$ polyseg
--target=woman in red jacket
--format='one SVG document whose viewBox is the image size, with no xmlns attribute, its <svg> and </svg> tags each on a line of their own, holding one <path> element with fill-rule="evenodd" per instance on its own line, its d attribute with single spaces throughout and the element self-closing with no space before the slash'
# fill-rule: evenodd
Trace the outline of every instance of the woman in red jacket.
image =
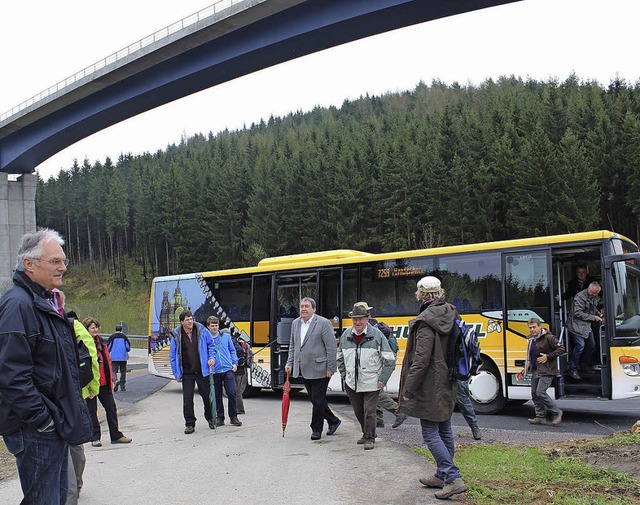
<svg viewBox="0 0 640 505">
<path fill-rule="evenodd" d="M 132 439 L 124 436 L 118 427 L 117 410 L 112 390 L 113 388 L 113 379 L 110 354 L 106 345 L 104 345 L 99 335 L 100 323 L 94 318 L 88 317 L 83 320 L 83 324 L 88 331 L 93 337 L 95 342 L 100 366 L 100 393 L 95 397 L 86 399 L 87 404 L 92 421 L 93 429 L 92 440 L 91 442 L 93 447 L 102 447 L 100 426 L 97 415 L 97 400 L 99 399 L 105 411 L 110 434 L 111 442 L 115 444 L 130 443 Z"/>
</svg>

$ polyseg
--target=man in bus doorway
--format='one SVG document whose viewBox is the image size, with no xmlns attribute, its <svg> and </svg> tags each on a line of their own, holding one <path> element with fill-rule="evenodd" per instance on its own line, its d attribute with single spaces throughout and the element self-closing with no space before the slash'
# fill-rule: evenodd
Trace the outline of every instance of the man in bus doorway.
<svg viewBox="0 0 640 505">
<path fill-rule="evenodd" d="M 575 380 L 581 380 L 579 369 L 586 369 L 591 363 L 593 352 L 595 348 L 595 340 L 592 328 L 592 323 L 597 322 L 602 322 L 603 318 L 601 313 L 597 308 L 600 301 L 599 294 L 601 290 L 601 286 L 596 280 L 589 284 L 588 288 L 580 292 L 575 296 L 570 314 L 567 321 L 567 326 L 572 338 L 572 346 L 569 363 L 569 375 Z"/>
<path fill-rule="evenodd" d="M 316 303 L 314 299 L 305 296 L 300 303 L 300 316 L 292 322 L 290 347 L 287 361 L 285 367 L 285 371 L 295 377 L 302 376 L 310 400 L 312 404 L 312 417 L 310 426 L 312 431 L 311 440 L 320 440 L 325 419 L 328 424 L 327 435 L 333 435 L 341 423 L 340 419 L 329 408 L 326 395 L 329 380 L 336 370 L 336 359 L 337 349 L 336 340 L 333 328 L 329 320 L 316 314 Z"/>
<path fill-rule="evenodd" d="M 194 321 L 192 312 L 187 310 L 179 314 L 180 325 L 173 330 L 170 345 L 170 362 L 173 373 L 177 381 L 182 384 L 183 394 L 183 413 L 185 420 L 185 434 L 193 434 L 195 430 L 196 418 L 194 410 L 194 392 L 196 383 L 204 406 L 204 416 L 211 430 L 216 428 L 215 421 L 212 415 L 212 406 L 209 398 L 210 392 L 209 379 L 210 369 L 214 364 L 215 350 L 211 334 L 203 325 Z"/>
</svg>

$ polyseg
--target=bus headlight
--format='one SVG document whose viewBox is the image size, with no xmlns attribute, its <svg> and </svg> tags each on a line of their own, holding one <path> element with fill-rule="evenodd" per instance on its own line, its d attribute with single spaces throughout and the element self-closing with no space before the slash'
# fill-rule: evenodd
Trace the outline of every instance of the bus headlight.
<svg viewBox="0 0 640 505">
<path fill-rule="evenodd" d="M 640 376 L 640 363 L 638 359 L 634 357 L 628 356 L 620 356 L 619 361 L 622 367 L 624 373 L 629 376 Z"/>
</svg>

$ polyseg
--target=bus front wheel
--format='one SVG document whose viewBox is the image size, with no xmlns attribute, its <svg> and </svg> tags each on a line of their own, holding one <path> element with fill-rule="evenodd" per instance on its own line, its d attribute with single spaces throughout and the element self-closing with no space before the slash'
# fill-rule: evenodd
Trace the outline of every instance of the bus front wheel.
<svg viewBox="0 0 640 505">
<path fill-rule="evenodd" d="M 505 406 L 507 401 L 503 393 L 499 370 L 492 364 L 487 365 L 483 365 L 479 370 L 477 375 L 471 377 L 469 381 L 469 390 L 474 409 L 476 413 L 485 414 L 494 414 L 499 412 Z"/>
</svg>

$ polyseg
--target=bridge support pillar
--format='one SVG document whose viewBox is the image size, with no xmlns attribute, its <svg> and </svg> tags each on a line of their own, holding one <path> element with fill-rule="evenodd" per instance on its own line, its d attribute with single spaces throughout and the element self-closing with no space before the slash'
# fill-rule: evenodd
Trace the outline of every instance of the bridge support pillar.
<svg viewBox="0 0 640 505">
<path fill-rule="evenodd" d="M 0 173 L 0 293 L 4 292 L 10 285 L 17 256 L 17 250 L 23 233 L 35 231 L 36 227 L 35 199 L 37 180 L 37 174 L 23 174 L 14 181 L 9 181 L 7 173 Z"/>
</svg>

